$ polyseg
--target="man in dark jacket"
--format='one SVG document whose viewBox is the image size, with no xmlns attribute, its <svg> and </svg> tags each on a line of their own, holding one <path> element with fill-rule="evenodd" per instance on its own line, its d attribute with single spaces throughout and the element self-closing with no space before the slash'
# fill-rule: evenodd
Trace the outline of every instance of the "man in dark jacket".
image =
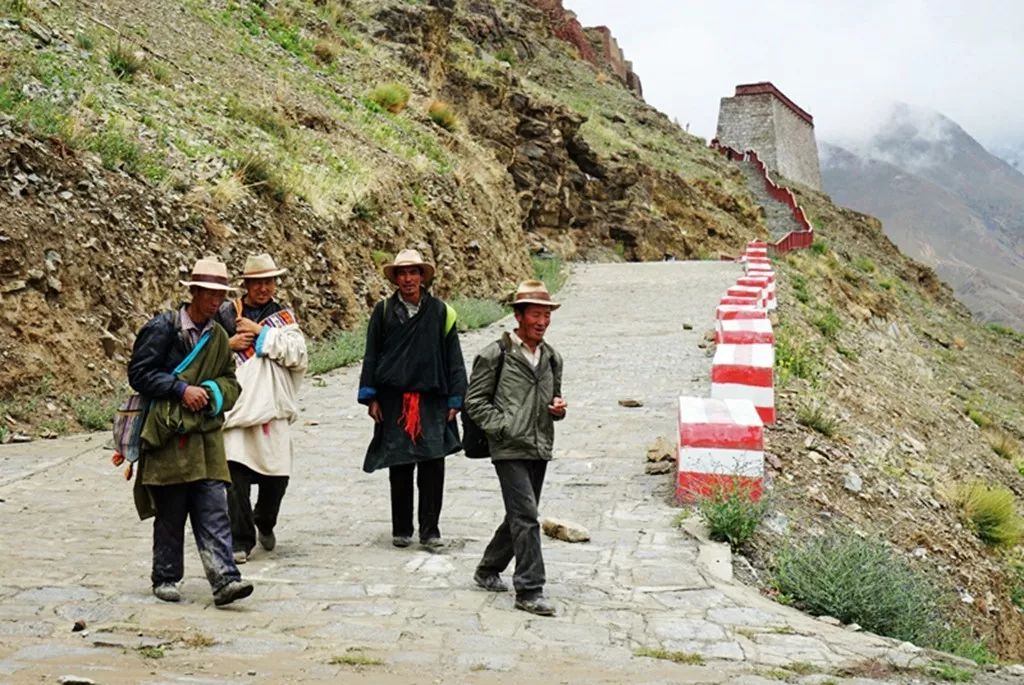
<svg viewBox="0 0 1024 685">
<path fill-rule="evenodd" d="M 506 515 L 486 549 L 474 575 L 475 584 L 489 591 L 504 592 L 509 589 L 500 576 L 514 556 L 516 561 L 513 582 L 516 594 L 515 608 L 546 617 L 555 614 L 555 608 L 544 598 L 545 570 L 542 556 L 538 504 L 548 461 L 553 457 L 554 421 L 564 418 L 568 406 L 561 396 L 562 357 L 543 339 L 553 311 L 561 305 L 552 301 L 543 281 L 529 280 L 520 284 L 514 297 L 513 306 L 517 328 L 483 349 L 475 360 L 466 400 L 466 412 L 487 435 L 492 461 L 499 479 Z"/>
<path fill-rule="evenodd" d="M 226 486 L 230 481 L 221 432 L 225 411 L 233 406 L 241 391 L 234 375 L 235 365 L 224 329 L 213 319 L 229 288 L 226 265 L 213 259 L 197 260 L 189 280 L 180 282 L 191 289 L 191 301 L 176 310 L 162 313 L 145 324 L 136 338 L 128 370 L 129 384 L 149 402 L 141 436 L 143 447 L 136 484 L 155 508 L 152 579 L 154 594 L 162 600 L 175 602 L 181 599 L 178 584 L 183 576 L 184 521 L 190 518 L 201 561 L 213 591 L 215 604 L 221 606 L 252 594 L 253 585 L 243 580 L 233 559 Z"/>
<path fill-rule="evenodd" d="M 403 250 L 383 270 L 386 277 L 398 287 L 394 294 L 374 307 L 368 326 L 358 401 L 368 406 L 368 414 L 375 421 L 374 434 L 365 456 L 363 469 L 368 473 L 387 466 L 389 470 L 393 545 L 406 548 L 413 540 L 413 470 L 419 492 L 418 522 L 420 544 L 433 551 L 443 546 L 438 523 L 443 499 L 445 456 L 462 449 L 454 420 L 461 407 L 466 388 L 466 377 L 454 310 L 427 290 L 436 270 L 415 250 Z"/>
</svg>

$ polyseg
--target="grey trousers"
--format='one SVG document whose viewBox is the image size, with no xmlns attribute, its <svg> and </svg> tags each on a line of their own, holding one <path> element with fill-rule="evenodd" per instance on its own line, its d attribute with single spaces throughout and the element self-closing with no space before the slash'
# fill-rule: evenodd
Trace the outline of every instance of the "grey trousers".
<svg viewBox="0 0 1024 685">
<path fill-rule="evenodd" d="M 538 504 L 548 461 L 536 460 L 506 460 L 493 462 L 498 476 L 506 513 L 504 520 L 495 532 L 477 568 L 481 575 L 498 574 L 505 570 L 514 556 L 516 561 L 513 580 L 516 596 L 522 599 L 530 599 L 541 595 L 546 578 L 541 546 L 540 525 L 538 519 Z"/>
</svg>

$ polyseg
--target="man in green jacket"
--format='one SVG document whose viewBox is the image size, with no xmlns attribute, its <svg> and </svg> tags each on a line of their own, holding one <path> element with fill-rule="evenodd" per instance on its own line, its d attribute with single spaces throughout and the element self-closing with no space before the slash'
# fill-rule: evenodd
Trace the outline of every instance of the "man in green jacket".
<svg viewBox="0 0 1024 685">
<path fill-rule="evenodd" d="M 213 319 L 229 288 L 226 265 L 214 259 L 197 260 L 189 280 L 180 283 L 190 289 L 191 301 L 174 310 L 158 314 L 143 326 L 136 338 L 128 368 L 129 385 L 149 402 L 141 433 L 142 449 L 136 481 L 136 502 L 142 519 L 155 514 L 153 533 L 152 591 L 160 600 L 176 602 L 182 599 L 178 585 L 183 576 L 183 544 L 186 518 L 190 519 L 203 567 L 218 607 L 252 594 L 253 584 L 243 580 L 233 559 L 226 487 L 230 480 L 221 430 L 225 411 L 231 409 L 240 393 L 226 331 Z"/>
<path fill-rule="evenodd" d="M 552 301 L 543 281 L 527 280 L 520 284 L 514 297 L 513 306 L 517 327 L 483 349 L 475 359 L 464 408 L 487 436 L 492 460 L 498 476 L 505 507 L 505 518 L 494 534 L 474 574 L 475 583 L 488 591 L 504 592 L 509 589 L 500 576 L 514 556 L 516 561 L 513 582 L 516 594 L 515 608 L 539 615 L 552 617 L 556 610 L 544 597 L 545 570 L 542 556 L 538 504 L 548 461 L 552 458 L 554 422 L 565 417 L 567 405 L 561 396 L 562 358 L 544 339 L 553 311 L 561 305 Z"/>
</svg>

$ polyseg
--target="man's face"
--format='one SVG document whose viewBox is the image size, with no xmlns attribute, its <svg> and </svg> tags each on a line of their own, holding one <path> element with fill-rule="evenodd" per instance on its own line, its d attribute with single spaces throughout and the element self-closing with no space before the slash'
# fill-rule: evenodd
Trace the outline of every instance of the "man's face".
<svg viewBox="0 0 1024 685">
<path fill-rule="evenodd" d="M 197 323 L 202 323 L 214 316 L 224 300 L 226 295 L 225 291 L 209 289 L 198 287 L 193 287 L 192 292 L 192 302 L 193 310 L 199 318 L 193 317 Z"/>
<path fill-rule="evenodd" d="M 276 294 L 276 277 L 269 277 L 263 278 L 245 279 L 244 284 L 246 292 L 246 299 L 249 304 L 256 306 L 262 306 L 267 304 Z"/>
<path fill-rule="evenodd" d="M 550 323 L 552 308 L 544 305 L 528 304 L 522 312 L 516 312 L 515 317 L 518 324 L 518 334 L 522 340 L 531 346 L 535 346 L 541 342 Z"/>
<path fill-rule="evenodd" d="M 417 266 L 398 267 L 395 271 L 395 281 L 404 300 L 414 303 L 418 302 L 423 278 L 421 269 Z"/>
</svg>

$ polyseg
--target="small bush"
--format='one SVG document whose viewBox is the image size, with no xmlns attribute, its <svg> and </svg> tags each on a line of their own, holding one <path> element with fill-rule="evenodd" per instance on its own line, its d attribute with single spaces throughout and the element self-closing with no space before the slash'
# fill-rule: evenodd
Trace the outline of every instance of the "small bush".
<svg viewBox="0 0 1024 685">
<path fill-rule="evenodd" d="M 388 252 L 380 250 L 373 250 L 371 253 L 371 257 L 377 267 L 381 267 L 387 262 L 391 261 L 391 254 Z"/>
<path fill-rule="evenodd" d="M 974 671 L 943 663 L 932 663 L 925 670 L 926 674 L 946 682 L 956 682 L 961 683 L 972 682 L 976 676 Z"/>
<path fill-rule="evenodd" d="M 792 542 L 782 548 L 774 560 L 772 574 L 778 590 L 790 598 L 796 606 L 813 614 L 832 616 L 845 623 L 856 623 L 869 631 L 924 646 L 936 646 L 944 637 L 944 594 L 935 580 L 912 566 L 880 540 L 866 540 L 853 535 L 834 533 L 823 537 Z"/>
<path fill-rule="evenodd" d="M 451 132 L 455 131 L 458 125 L 458 119 L 451 107 L 447 104 L 440 101 L 434 101 L 428 109 L 428 115 L 432 121 L 443 128 Z"/>
<path fill-rule="evenodd" d="M 119 42 L 108 51 L 107 58 L 108 64 L 117 77 L 123 80 L 131 80 L 135 74 L 141 70 L 144 65 L 144 61 L 138 57 L 132 50 L 124 46 Z"/>
<path fill-rule="evenodd" d="M 0 0 L 0 14 L 9 13 L 12 17 L 16 18 L 24 16 L 28 10 L 28 0 Z"/>
<path fill-rule="evenodd" d="M 90 51 L 94 48 L 95 42 L 91 34 L 87 33 L 78 33 L 75 37 L 75 45 L 79 48 L 86 51 Z"/>
<path fill-rule="evenodd" d="M 1000 547 L 1010 547 L 1020 542 L 1024 529 L 1024 520 L 1017 514 L 1014 493 L 1003 486 L 989 486 L 979 481 L 960 486 L 956 491 L 955 501 L 979 538 L 987 544 Z"/>
<path fill-rule="evenodd" d="M 466 331 L 484 327 L 508 315 L 510 309 L 493 300 L 467 297 L 454 297 L 446 301 L 458 312 L 457 324 L 460 331 Z"/>
<path fill-rule="evenodd" d="M 385 664 L 383 660 L 377 657 L 368 656 L 360 652 L 349 652 L 349 653 L 332 657 L 330 661 L 331 665 L 371 666 L 377 666 Z"/>
<path fill-rule="evenodd" d="M 797 410 L 796 418 L 798 423 L 808 427 L 826 437 L 834 437 L 838 431 L 839 424 L 838 420 L 824 411 L 820 404 L 816 403 L 811 403 L 800 406 Z"/>
<path fill-rule="evenodd" d="M 991 323 L 987 325 L 988 329 L 997 334 L 1003 336 L 1008 337 L 1019 342 L 1024 342 L 1024 334 L 1023 334 L 1008 326 L 997 323 Z"/>
<path fill-rule="evenodd" d="M 80 425 L 88 430 L 96 431 L 110 429 L 116 409 L 114 400 L 110 398 L 100 398 L 89 396 L 79 396 L 74 398 L 69 398 L 68 403 L 71 407 Z"/>
<path fill-rule="evenodd" d="M 1016 443 L 1013 439 L 1007 432 L 1000 430 L 992 430 L 987 432 L 987 438 L 994 453 L 1003 458 L 1012 461 L 1016 459 L 1018 451 Z"/>
<path fill-rule="evenodd" d="M 869 258 L 861 256 L 854 259 L 852 263 L 854 267 L 861 272 L 870 274 L 876 272 L 876 266 L 873 261 Z"/>
<path fill-rule="evenodd" d="M 968 403 L 966 409 L 967 417 L 980 428 L 984 429 L 989 427 L 992 423 L 991 417 L 980 408 L 973 403 Z"/>
<path fill-rule="evenodd" d="M 269 197 L 279 202 L 285 202 L 291 195 L 285 179 L 276 169 L 272 162 L 257 153 L 250 153 L 239 161 L 236 168 L 236 172 L 246 184 L 259 194 Z"/>
<path fill-rule="evenodd" d="M 779 328 L 776 332 L 775 366 L 778 373 L 779 384 L 784 384 L 794 377 L 814 382 L 819 372 L 819 363 L 817 359 L 817 351 L 807 343 L 790 337 L 784 328 Z"/>
<path fill-rule="evenodd" d="M 565 282 L 568 276 L 567 271 L 561 258 L 552 254 L 546 254 L 542 255 L 534 255 L 531 259 L 533 268 L 534 278 L 543 281 L 548 290 L 552 294 L 558 292 Z"/>
<path fill-rule="evenodd" d="M 138 166 L 143 157 L 142 149 L 139 145 L 128 139 L 126 132 L 116 125 L 108 128 L 91 137 L 86 144 L 87 149 L 99 154 L 104 167 L 108 169 L 114 169 L 120 166 L 130 172 L 138 171 Z"/>
<path fill-rule="evenodd" d="M 259 128 L 267 133 L 283 139 L 287 137 L 290 131 L 290 123 L 287 118 L 270 108 L 254 105 L 244 102 L 235 96 L 231 96 L 227 101 L 226 107 L 228 116 L 239 121 L 247 122 Z"/>
<path fill-rule="evenodd" d="M 333 41 L 324 39 L 317 42 L 313 48 L 313 53 L 317 60 L 325 64 L 329 64 L 335 61 L 340 53 L 341 49 L 339 45 Z"/>
<path fill-rule="evenodd" d="M 794 274 L 791 280 L 795 298 L 800 302 L 806 304 L 810 301 L 811 298 L 806 277 L 801 274 Z"/>
<path fill-rule="evenodd" d="M 702 665 L 706 662 L 701 654 L 676 651 L 672 651 L 660 648 L 639 648 L 634 653 L 635 656 L 667 660 L 676 663 L 695 665 Z"/>
<path fill-rule="evenodd" d="M 328 340 L 316 342 L 310 344 L 308 374 L 313 375 L 319 375 L 340 367 L 351 365 L 361 360 L 365 349 L 366 323 L 364 322 L 353 329 L 340 332 Z"/>
<path fill-rule="evenodd" d="M 717 488 L 708 496 L 698 500 L 698 507 L 708 526 L 710 537 L 714 540 L 728 543 L 734 549 L 741 547 L 750 540 L 766 513 L 766 505 L 763 501 L 755 501 L 748 490 L 737 482 L 730 485 Z"/>
<path fill-rule="evenodd" d="M 810 248 L 813 253 L 817 255 L 823 255 L 827 253 L 829 249 L 828 244 L 822 239 L 816 237 L 812 243 Z"/>
<path fill-rule="evenodd" d="M 820 313 L 812 322 L 815 327 L 821 332 L 824 337 L 834 340 L 842 327 L 842 322 L 834 310 L 830 307 Z"/>
<path fill-rule="evenodd" d="M 515 51 L 509 48 L 502 48 L 496 52 L 494 56 L 497 60 L 505 62 L 513 66 L 517 63 L 517 56 Z"/>
<path fill-rule="evenodd" d="M 404 86 L 397 83 L 387 83 L 378 86 L 368 95 L 368 99 L 383 109 L 395 114 L 401 112 L 407 104 L 410 97 L 410 91 Z"/>
<path fill-rule="evenodd" d="M 878 286 L 885 290 L 889 290 L 893 287 L 894 283 L 891 279 L 883 279 L 878 281 Z"/>
</svg>

